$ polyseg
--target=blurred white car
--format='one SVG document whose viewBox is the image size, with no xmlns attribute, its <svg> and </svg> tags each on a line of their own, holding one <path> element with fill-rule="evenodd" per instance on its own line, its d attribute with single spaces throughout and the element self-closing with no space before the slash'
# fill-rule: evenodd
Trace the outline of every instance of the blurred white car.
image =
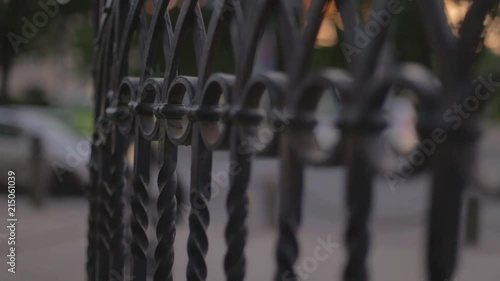
<svg viewBox="0 0 500 281">
<path fill-rule="evenodd" d="M 90 141 L 75 133 L 59 120 L 32 108 L 18 107 L 0 107 L 0 174 L 7 178 L 7 171 L 15 171 L 17 192 L 27 191 L 32 193 L 71 194 L 81 194 L 85 185 L 89 179 L 87 165 L 90 154 Z"/>
</svg>

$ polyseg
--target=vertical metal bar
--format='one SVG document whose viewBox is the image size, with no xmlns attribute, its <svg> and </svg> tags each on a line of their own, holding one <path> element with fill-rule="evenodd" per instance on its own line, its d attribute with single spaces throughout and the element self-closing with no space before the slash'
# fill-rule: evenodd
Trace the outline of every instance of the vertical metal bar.
<svg viewBox="0 0 500 281">
<path fill-rule="evenodd" d="M 109 166 L 111 161 L 110 147 L 108 142 L 101 147 L 100 160 L 101 166 L 99 167 L 100 173 L 100 178 L 98 194 L 98 226 L 99 232 L 97 237 L 99 242 L 98 267 L 98 280 L 104 281 L 109 279 L 110 267 L 110 244 L 111 230 L 109 225 L 111 218 L 110 204 L 111 198 L 111 192 L 109 184 L 110 176 Z"/>
<path fill-rule="evenodd" d="M 210 216 L 207 204 L 211 196 L 211 181 L 212 159 L 212 152 L 207 149 L 204 145 L 198 123 L 193 124 L 192 145 L 191 189 L 190 196 L 191 208 L 189 216 L 189 232 L 187 249 L 188 251 L 188 263 L 186 271 L 187 280 L 192 281 L 202 281 L 206 280 L 207 274 L 207 268 L 205 258 L 208 248 L 208 238 L 206 233 L 210 220 Z"/>
<path fill-rule="evenodd" d="M 101 114 L 101 103 L 103 99 L 102 83 L 103 77 L 102 71 L 105 69 L 102 66 L 104 50 L 102 49 L 103 43 L 96 43 L 96 64 L 93 75 L 94 79 L 94 130 L 92 138 L 92 147 L 90 163 L 90 172 L 91 180 L 87 196 L 88 196 L 90 212 L 89 211 L 88 226 L 87 267 L 87 275 L 89 281 L 97 280 L 98 245 L 99 233 L 98 219 L 99 215 L 98 191 L 100 182 L 101 156 L 100 138 L 100 133 L 98 130 L 98 121 Z M 99 21 L 101 9 L 101 1 L 95 1 L 96 18 L 95 27 L 95 34 L 96 40 L 99 35 L 97 32 L 99 29 Z"/>
<path fill-rule="evenodd" d="M 126 272 L 125 271 L 125 233 L 126 229 L 125 222 L 125 192 L 127 185 L 126 173 L 127 171 L 127 153 L 130 143 L 130 136 L 121 136 L 117 124 L 119 120 L 115 120 L 115 125 L 113 133 L 112 131 L 114 145 L 111 180 L 112 190 L 112 221 L 111 223 L 113 232 L 111 238 L 111 278 L 115 281 L 125 281 Z M 113 39 L 113 56 L 111 80 L 111 86 L 114 90 L 113 101 L 110 103 L 113 104 L 120 99 L 117 89 L 122 78 L 118 63 L 120 56 L 119 52 L 121 39 L 126 35 L 123 28 L 126 22 L 128 7 L 129 9 L 129 1 L 115 1 L 111 6 L 113 18 L 109 22 L 113 24 L 114 41 Z M 128 67 L 125 62 L 122 67 Z"/>
<path fill-rule="evenodd" d="M 177 146 L 171 143 L 166 135 L 160 141 L 160 163 L 161 167 L 158 176 L 158 186 L 160 191 L 157 203 L 157 208 L 159 216 L 156 232 L 158 242 L 155 253 L 155 258 L 157 266 L 154 276 L 155 281 L 173 281 L 172 271 L 174 260 L 174 244 L 176 233 L 175 221 L 177 208 L 176 193 L 178 183 L 176 173 L 178 150 Z"/>
<path fill-rule="evenodd" d="M 472 245 L 476 245 L 479 243 L 480 225 L 480 220 L 481 208 L 479 198 L 473 196 L 467 199 L 465 225 L 466 229 L 465 230 L 465 240 L 467 244 Z"/>
<path fill-rule="evenodd" d="M 96 36 L 99 28 L 99 25 L 101 13 L 101 1 L 99 0 L 93 0 L 91 5 L 92 5 L 93 14 L 92 16 L 93 22 L 93 26 L 94 36 Z"/>
<path fill-rule="evenodd" d="M 228 248 L 224 260 L 224 268 L 227 281 L 243 281 L 246 271 L 246 260 L 244 252 L 248 234 L 247 226 L 246 226 L 248 214 L 248 197 L 247 190 L 250 179 L 251 167 L 251 153 L 240 153 L 243 144 L 238 134 L 236 127 L 231 130 L 230 167 L 230 187 L 227 199 L 226 206 L 229 218 L 225 231 L 225 240 Z"/>
<path fill-rule="evenodd" d="M 347 147 L 348 158 L 346 196 L 348 222 L 344 238 L 347 249 L 347 263 L 344 270 L 343 280 L 348 281 L 364 281 L 368 280 L 368 276 L 366 264 L 366 259 L 369 247 L 369 240 L 368 223 L 370 214 L 372 197 L 372 184 L 374 172 L 367 158 L 366 148 L 366 144 L 369 140 L 366 135 L 359 135 L 359 133 L 348 133 L 347 140 Z"/>
<path fill-rule="evenodd" d="M 148 237 L 146 232 L 149 222 L 147 211 L 149 200 L 148 187 L 150 179 L 150 153 L 151 145 L 149 141 L 145 140 L 141 134 L 139 124 L 135 124 L 135 131 L 134 174 L 132 182 L 133 192 L 131 199 L 132 216 L 131 220 L 132 240 L 131 246 L 132 258 L 132 275 L 135 281 L 147 281 L 147 252 L 149 244 Z"/>
<path fill-rule="evenodd" d="M 473 150 L 470 143 L 456 143 L 449 139 L 448 142 L 442 144 L 438 147 L 432 160 L 432 169 L 433 175 L 429 214 L 427 254 L 428 281 L 436 281 L 453 280 L 457 262 L 458 244 L 460 236 L 461 214 L 464 189 L 469 182 L 472 170 L 469 165 L 473 159 Z"/>
<path fill-rule="evenodd" d="M 96 110 L 95 128 L 98 139 L 97 153 L 99 174 L 99 179 L 96 194 L 97 198 L 96 206 L 97 212 L 96 216 L 97 230 L 96 238 L 98 247 L 96 256 L 97 268 L 96 267 L 97 276 L 96 280 L 107 280 L 109 275 L 109 244 L 111 233 L 109 226 L 111 216 L 109 207 L 111 194 L 109 187 L 110 174 L 108 168 L 109 168 L 111 153 L 110 140 L 108 140 L 109 134 L 103 126 L 103 116 L 105 109 L 107 99 L 106 94 L 109 86 L 110 66 L 112 60 L 110 44 L 113 38 L 113 34 L 108 27 L 105 31 L 106 35 L 104 41 L 100 43 L 98 53 L 103 56 L 96 74 L 97 85 L 96 90 L 97 95 L 95 112 Z"/>
<path fill-rule="evenodd" d="M 283 133 L 280 140 L 280 168 L 279 199 L 279 233 L 277 251 L 277 272 L 275 276 L 275 281 L 291 280 L 297 280 L 296 274 L 293 268 L 298 258 L 299 250 L 298 245 L 297 232 L 301 222 L 303 181 L 303 166 L 292 149 L 290 137 L 287 133 Z"/>
<path fill-rule="evenodd" d="M 98 149 L 95 144 L 96 138 L 94 137 L 92 148 L 92 152 L 90 161 L 89 165 L 90 171 L 90 183 L 87 190 L 87 196 L 89 203 L 88 230 L 87 238 L 88 242 L 87 249 L 87 262 L 86 266 L 87 272 L 87 280 L 92 281 L 96 280 L 96 259 L 97 255 L 96 251 L 97 245 L 97 197 L 98 173 L 98 161 L 97 157 Z"/>
<path fill-rule="evenodd" d="M 125 271 L 125 247 L 124 234 L 125 230 L 124 219 L 124 214 L 125 202 L 124 193 L 126 186 L 126 181 L 125 174 L 127 166 L 126 155 L 129 143 L 126 137 L 120 136 L 116 127 L 114 134 L 116 134 L 115 149 L 112 156 L 111 170 L 111 181 L 110 183 L 112 192 L 111 199 L 112 203 L 111 210 L 112 214 L 111 219 L 111 229 L 112 233 L 111 240 L 111 274 L 114 281 L 124 281 Z"/>
</svg>

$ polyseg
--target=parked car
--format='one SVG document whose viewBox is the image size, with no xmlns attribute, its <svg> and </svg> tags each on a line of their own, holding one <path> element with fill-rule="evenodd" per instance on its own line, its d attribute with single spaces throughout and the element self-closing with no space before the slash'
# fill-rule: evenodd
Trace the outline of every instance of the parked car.
<svg viewBox="0 0 500 281">
<path fill-rule="evenodd" d="M 47 193 L 56 194 L 82 194 L 85 185 L 89 179 L 87 165 L 90 154 L 90 141 L 74 132 L 61 121 L 47 114 L 30 107 L 0 107 L 0 175 L 7 175 L 7 171 L 15 171 L 17 192 L 28 192 L 39 195 Z"/>
</svg>

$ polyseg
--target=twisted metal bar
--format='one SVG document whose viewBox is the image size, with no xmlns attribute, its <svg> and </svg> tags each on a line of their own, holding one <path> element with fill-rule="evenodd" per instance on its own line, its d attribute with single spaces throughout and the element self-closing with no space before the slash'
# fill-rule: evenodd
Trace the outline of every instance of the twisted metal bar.
<svg viewBox="0 0 500 281">
<path fill-rule="evenodd" d="M 347 248 L 348 258 L 344 273 L 343 280 L 348 281 L 364 281 L 368 280 L 366 261 L 369 245 L 369 239 L 368 224 L 371 207 L 373 171 L 367 159 L 367 155 L 365 151 L 365 142 L 357 135 L 347 136 L 349 146 L 348 150 L 350 155 L 348 170 L 346 192 L 346 198 L 348 217 L 348 221 L 344 239 Z"/>
<path fill-rule="evenodd" d="M 87 237 L 88 241 L 87 250 L 87 262 L 86 266 L 87 272 L 87 280 L 92 281 L 90 280 L 95 280 L 96 272 L 96 256 L 97 258 L 96 249 L 97 239 L 96 214 L 97 216 L 95 198 L 91 199 L 89 198 L 90 207 L 90 211 L 88 219 L 88 230 Z M 96 195 L 92 195 L 93 197 Z"/>
<path fill-rule="evenodd" d="M 243 144 L 237 134 L 236 130 L 233 130 L 231 138 L 231 163 L 235 163 L 237 167 L 231 167 L 230 176 L 230 188 L 226 204 L 229 217 L 225 232 L 225 238 L 227 246 L 227 250 L 224 261 L 224 267 L 226 279 L 232 281 L 239 281 L 243 280 L 246 272 L 246 259 L 244 254 L 244 250 L 246 245 L 248 233 L 246 222 L 248 215 L 248 197 L 247 190 L 250 178 L 250 172 L 251 164 L 250 159 L 251 155 L 247 154 L 242 154 L 238 149 Z"/>
<path fill-rule="evenodd" d="M 97 193 L 97 186 L 98 170 L 96 166 L 97 165 L 95 157 L 96 157 L 97 149 L 95 146 L 92 146 L 92 154 L 90 164 L 90 168 L 91 182 L 88 188 L 87 196 L 89 203 L 88 231 L 87 234 L 88 243 L 87 248 L 87 262 L 86 266 L 87 272 L 87 280 L 92 281 L 96 279 L 96 269 L 97 255 L 96 251 L 97 243 Z"/>
<path fill-rule="evenodd" d="M 207 266 L 205 261 L 205 257 L 208 250 L 208 239 L 206 231 L 210 221 L 210 216 L 208 208 L 208 202 L 211 195 L 211 178 L 210 173 L 212 169 L 212 153 L 204 146 L 199 129 L 198 124 L 195 124 L 193 130 L 191 182 L 191 192 L 190 196 L 191 208 L 189 216 L 189 232 L 187 248 L 188 252 L 188 263 L 186 271 L 187 280 L 192 281 L 202 281 L 206 280 L 207 274 Z"/>
<path fill-rule="evenodd" d="M 112 190 L 111 198 L 112 200 L 112 208 L 111 227 L 112 231 L 111 240 L 111 264 L 112 274 L 115 281 L 124 281 L 124 275 L 125 252 L 124 235 L 125 230 L 124 219 L 124 211 L 125 205 L 124 192 L 126 185 L 125 173 L 127 168 L 126 153 L 128 146 L 128 142 L 122 137 L 118 137 L 115 144 L 116 146 L 115 151 L 113 154 L 111 170 L 111 179 L 110 183 Z"/>
<path fill-rule="evenodd" d="M 140 134 L 138 126 L 136 126 L 136 137 L 134 161 L 134 174 L 132 183 L 133 187 L 133 194 L 131 200 L 132 214 L 131 223 L 132 237 L 131 250 L 133 257 L 133 263 L 132 274 L 136 281 L 145 281 L 147 278 L 147 253 L 149 242 L 146 232 L 149 222 L 147 211 L 147 207 L 149 203 L 149 197 L 147 188 L 149 184 L 150 150 L 150 142 L 144 139 Z"/>
<path fill-rule="evenodd" d="M 159 153 L 162 155 L 161 166 L 158 177 L 158 185 L 160 192 L 157 203 L 157 208 L 159 216 L 159 220 L 156 229 L 156 233 L 158 241 L 155 253 L 155 258 L 157 266 L 154 276 L 154 281 L 161 281 L 166 280 L 173 281 L 172 270 L 174 259 L 174 250 L 173 246 L 175 241 L 176 231 L 175 223 L 177 206 L 176 196 L 177 183 L 176 169 L 177 163 L 177 146 L 168 141 L 166 135 Z"/>
<path fill-rule="evenodd" d="M 109 186 L 110 174 L 108 169 L 111 159 L 111 142 L 105 140 L 110 137 L 109 132 L 106 132 L 104 124 L 104 112 L 107 99 L 106 94 L 109 88 L 109 80 L 111 73 L 109 73 L 110 67 L 112 60 L 111 47 L 113 36 L 109 25 L 103 25 L 102 29 L 106 36 L 102 35 L 102 41 L 98 43 L 97 62 L 100 67 L 96 73 L 96 95 L 97 95 L 94 121 L 97 137 L 93 140 L 97 140 L 98 156 L 99 181 L 97 193 L 97 219 L 98 231 L 97 238 L 98 244 L 97 267 L 97 274 L 96 279 L 102 281 L 109 279 L 110 267 L 110 247 L 111 231 L 110 227 L 111 213 L 110 207 L 111 201 L 111 191 Z"/>
<path fill-rule="evenodd" d="M 471 180 L 472 167 L 474 151 L 474 143 L 443 143 L 436 151 L 432 162 L 433 177 L 428 218 L 427 264 L 428 276 L 428 280 L 433 281 L 453 280 L 456 269 L 459 239 L 461 231 L 461 222 L 464 191 Z M 452 139 L 448 142 L 454 142 Z"/>
<path fill-rule="evenodd" d="M 98 215 L 98 224 L 99 232 L 98 239 L 99 243 L 98 268 L 98 280 L 106 280 L 109 278 L 110 268 L 110 250 L 111 232 L 110 223 L 112 214 L 110 209 L 111 197 L 111 190 L 109 184 L 110 176 L 108 168 L 111 159 L 109 143 L 101 148 L 101 154 L 100 181 L 98 193 L 99 194 L 98 205 L 99 214 Z"/>
<path fill-rule="evenodd" d="M 279 233 L 276 259 L 278 268 L 274 280 L 279 281 L 288 280 L 293 281 L 298 279 L 293 267 L 298 259 L 299 251 L 297 233 L 301 220 L 302 204 L 303 167 L 297 156 L 291 147 L 290 138 L 289 134 L 283 134 L 280 144 L 280 166 L 280 193 Z"/>
</svg>

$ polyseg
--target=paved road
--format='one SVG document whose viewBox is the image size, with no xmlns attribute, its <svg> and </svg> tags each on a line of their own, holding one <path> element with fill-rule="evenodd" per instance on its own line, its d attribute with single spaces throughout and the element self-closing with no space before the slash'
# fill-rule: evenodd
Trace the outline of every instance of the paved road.
<svg viewBox="0 0 500 281">
<path fill-rule="evenodd" d="M 87 206 L 83 200 L 51 201 L 47 208 L 40 210 L 32 208 L 28 201 L 22 199 L 19 206 L 17 272 L 15 276 L 7 274 L 4 266 L 0 275 L 1 281 L 50 281 L 54 280 L 67 281 L 83 281 L 86 238 L 85 239 Z M 370 261 L 370 267 L 374 276 L 373 280 L 422 280 L 424 233 L 422 221 L 423 211 L 408 216 L 395 210 L 389 217 L 378 211 L 373 224 L 373 246 Z M 483 230 L 481 244 L 477 247 L 468 247 L 464 248 L 459 280 L 475 280 L 496 281 L 500 275 L 500 248 L 498 215 L 500 210 L 499 206 L 486 206 L 483 218 Z M 251 228 L 249 245 L 247 249 L 249 272 L 248 280 L 270 280 L 273 273 L 274 245 L 276 234 L 272 228 L 263 224 L 254 223 Z M 298 265 L 303 265 L 304 261 L 313 256 L 314 248 L 320 245 L 317 239 L 341 244 L 342 237 L 342 221 L 338 215 L 332 215 L 332 219 L 326 220 L 312 210 L 313 198 L 307 200 L 309 209 L 305 216 L 305 224 L 301 231 L 301 241 L 302 255 Z M 225 249 L 223 238 L 224 220 L 222 214 L 214 214 L 209 231 L 210 247 L 208 258 L 209 272 L 209 280 L 222 280 L 222 260 Z M 325 261 L 318 262 L 317 270 L 309 272 L 302 269 L 306 280 L 327 280 L 340 275 L 344 257 L 343 248 L 335 248 Z M 184 280 L 185 265 L 187 260 L 185 247 L 188 232 L 186 226 L 182 225 L 178 230 L 176 245 L 175 280 Z M 2 238 L 1 247 L 2 256 L 1 261 L 5 266 L 5 240 Z"/>
<path fill-rule="evenodd" d="M 51 199 L 44 209 L 34 209 L 27 199 L 21 198 L 18 204 L 18 262 L 16 275 L 7 274 L 5 264 L 6 243 L 5 228 L 0 229 L 0 261 L 3 265 L 0 274 L 0 281 L 83 281 L 85 260 L 87 203 L 82 199 Z M 393 190 L 389 189 L 382 178 L 377 180 L 372 228 L 373 235 L 370 268 L 374 280 L 393 281 L 425 280 L 423 268 L 425 219 L 429 179 L 424 175 L 405 183 Z M 340 280 L 342 266 L 344 262 L 344 251 L 341 246 L 336 248 L 325 261 L 318 262 L 316 269 L 308 271 L 308 261 L 319 244 L 318 239 L 331 240 L 341 245 L 344 220 L 343 196 L 342 187 L 345 179 L 341 168 L 307 169 L 306 182 L 304 224 L 300 232 L 302 256 L 298 264 L 305 280 Z M 270 280 L 274 271 L 274 243 L 276 239 L 275 228 L 270 224 L 273 209 L 270 198 L 276 178 L 277 162 L 270 160 L 260 160 L 253 167 L 253 175 L 250 189 L 251 225 L 249 246 L 247 250 L 249 274 L 247 280 Z M 459 277 L 459 281 L 497 281 L 500 273 L 500 202 L 486 202 L 483 206 L 481 242 L 477 247 L 464 247 Z M 211 200 L 212 222 L 209 230 L 210 246 L 208 258 L 209 280 L 222 280 L 222 261 L 225 249 L 223 234 L 226 217 L 224 209 L 226 187 L 222 185 L 221 192 Z M 500 132 L 490 132 L 485 139 L 482 164 L 494 169 L 500 168 Z M 176 244 L 175 280 L 185 280 L 186 242 L 188 231 L 185 224 L 179 227 Z M 180 163 L 181 177 L 188 178 L 189 157 L 187 151 L 181 151 Z M 227 154 L 221 153 L 215 156 L 214 171 L 224 171 Z M 5 209 L 6 198 L 3 194 L 0 198 L 1 209 Z M 0 219 L 5 222 L 5 211 L 1 210 Z M 492 173 L 492 179 L 497 175 Z"/>
</svg>

